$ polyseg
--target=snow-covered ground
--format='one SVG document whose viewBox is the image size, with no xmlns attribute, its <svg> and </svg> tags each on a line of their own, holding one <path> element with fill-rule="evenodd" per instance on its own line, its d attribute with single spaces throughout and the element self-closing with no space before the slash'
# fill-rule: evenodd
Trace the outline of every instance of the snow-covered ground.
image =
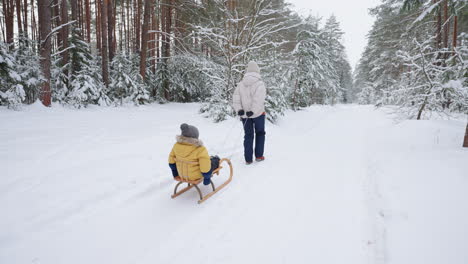
<svg viewBox="0 0 468 264">
<path fill-rule="evenodd" d="M 266 161 L 248 166 L 242 162 L 242 124 L 234 119 L 215 124 L 197 114 L 198 104 L 168 104 L 126 108 L 97 108 L 73 110 L 56 107 L 49 109 L 34 105 L 18 112 L 0 108 L 0 263 L 68 264 L 99 263 L 125 264 L 164 263 L 384 263 L 468 264 L 468 150 L 461 147 L 466 120 L 395 121 L 387 114 L 370 106 L 313 107 L 297 112 L 288 112 L 277 125 L 267 124 Z M 167 157 L 183 122 L 197 126 L 210 153 L 230 157 L 234 166 L 233 183 L 199 206 L 196 191 L 190 191 L 175 199 L 170 198 L 174 185 L 167 163 Z M 215 182 L 220 183 L 227 175 L 221 175 Z"/>
</svg>

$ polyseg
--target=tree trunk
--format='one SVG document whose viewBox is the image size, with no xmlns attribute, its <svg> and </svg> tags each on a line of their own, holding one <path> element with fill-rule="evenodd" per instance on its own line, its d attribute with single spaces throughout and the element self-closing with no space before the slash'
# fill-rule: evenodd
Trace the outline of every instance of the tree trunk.
<svg viewBox="0 0 468 264">
<path fill-rule="evenodd" d="M 107 31 L 108 37 L 108 44 L 109 58 L 109 62 L 111 62 L 114 56 L 114 37 L 113 35 L 114 31 L 113 7 L 112 0 L 108 0 L 107 6 L 108 20 L 108 28 L 107 26 L 108 33 Z"/>
<path fill-rule="evenodd" d="M 59 7 L 59 0 L 53 0 L 52 16 L 53 20 L 52 28 L 55 28 L 60 26 L 61 24 L 61 17 Z M 62 41 L 63 39 L 61 30 L 59 30 L 57 36 L 58 37 L 53 39 L 55 39 L 55 47 L 53 43 L 52 45 L 52 50 L 59 50 L 62 45 Z"/>
<path fill-rule="evenodd" d="M 22 30 L 21 13 L 21 0 L 16 0 L 16 9 L 17 23 L 18 31 L 19 35 L 22 35 L 23 30 Z"/>
<path fill-rule="evenodd" d="M 158 10 L 158 14 L 156 18 L 156 31 L 157 29 L 156 38 L 156 43 L 155 41 L 156 47 L 156 56 L 157 60 L 155 61 L 159 62 L 160 54 L 160 26 L 161 10 L 160 5 L 157 6 L 159 6 Z"/>
<path fill-rule="evenodd" d="M 145 0 L 144 5 L 144 20 L 142 28 L 142 33 L 140 60 L 140 74 L 143 78 L 143 80 L 145 80 L 147 51 L 148 43 L 148 30 L 150 15 L 151 1 L 153 0 Z"/>
<path fill-rule="evenodd" d="M 36 20 L 34 4 L 35 1 L 33 0 L 31 0 L 31 20 L 32 34 L 31 32 L 33 41 L 37 40 L 38 33 L 37 30 Z"/>
<path fill-rule="evenodd" d="M 166 0 L 161 0 L 160 3 L 160 10 L 161 18 L 160 16 L 161 26 L 161 57 L 165 56 L 164 55 L 164 53 L 166 38 Z"/>
<path fill-rule="evenodd" d="M 454 50 L 457 46 L 457 28 L 458 16 L 455 16 L 454 19 L 453 36 L 453 43 L 452 45 Z"/>
<path fill-rule="evenodd" d="M 119 50 L 122 51 L 123 47 L 122 44 L 122 40 L 124 36 L 123 35 L 123 25 L 122 20 L 120 20 L 118 24 L 119 25 L 118 30 L 120 38 L 119 46 Z M 117 16 L 118 12 L 116 7 L 116 20 L 118 16 L 118 14 Z M 120 18 L 122 18 L 122 16 L 120 16 Z"/>
<path fill-rule="evenodd" d="M 444 0 L 444 41 L 444 48 L 446 49 L 448 48 L 449 30 L 448 12 L 448 0 Z"/>
<path fill-rule="evenodd" d="M 4 8 L 6 5 L 5 12 L 5 16 L 6 36 L 6 42 L 9 43 L 13 43 L 14 37 L 14 4 L 13 0 L 4 0 Z"/>
<path fill-rule="evenodd" d="M 442 14 L 440 6 L 437 9 L 437 14 L 436 31 L 436 48 L 437 50 L 441 48 L 441 44 L 442 40 L 441 35 Z M 434 2 L 437 2 L 437 0 L 434 0 Z"/>
<path fill-rule="evenodd" d="M 108 46 L 107 25 L 107 13 L 108 0 L 101 0 L 101 27 L 102 47 L 101 51 L 102 59 L 102 73 L 103 81 L 106 87 L 108 87 L 109 83 L 108 72 Z"/>
<path fill-rule="evenodd" d="M 121 36 L 123 36 L 123 40 L 122 37 L 119 43 L 121 46 L 121 50 L 123 50 L 123 46 L 125 48 L 128 53 L 128 49 L 125 42 L 123 41 L 126 41 L 128 37 L 127 30 L 126 22 L 125 9 L 125 3 L 126 2 L 122 1 L 121 6 L 121 17 L 122 21 L 121 25 L 122 29 L 123 32 L 122 32 Z"/>
<path fill-rule="evenodd" d="M 463 147 L 467 147 L 468 149 L 468 124 L 467 122 L 467 126 L 466 128 L 464 140 Z"/>
<path fill-rule="evenodd" d="M 95 2 L 96 8 L 96 31 L 97 47 L 98 53 L 101 54 L 102 47 L 101 42 L 101 2 L 100 0 L 96 0 Z"/>
<path fill-rule="evenodd" d="M 140 42 L 140 35 L 141 11 L 141 0 L 136 0 L 136 9 L 135 26 L 134 28 L 136 32 L 136 50 L 134 51 L 139 52 L 140 50 L 141 45 Z"/>
<path fill-rule="evenodd" d="M 79 6 L 80 22 L 80 26 L 83 38 L 84 41 L 86 33 L 85 30 L 85 23 L 84 6 L 84 2 L 83 0 L 79 0 Z"/>
<path fill-rule="evenodd" d="M 78 13 L 78 7 L 77 0 L 70 0 L 71 8 L 71 15 L 72 21 L 75 21 L 74 26 L 74 27 L 78 27 L 78 16 L 77 11 Z"/>
<path fill-rule="evenodd" d="M 6 39 L 5 30 L 4 25 L 5 27 L 4 20 L 5 16 L 3 16 L 3 21 L 1 17 L 0 19 L 0 23 L 1 33 L 3 41 L 4 42 L 6 43 Z M 5 8 L 4 1 L 2 1 L 2 10 L 3 10 L 7 9 Z"/>
<path fill-rule="evenodd" d="M 24 14 L 23 23 L 23 27 L 24 35 L 27 39 L 28 37 L 28 5 L 27 0 L 24 0 L 23 9 Z M 34 11 L 33 9 L 32 12 Z"/>
<path fill-rule="evenodd" d="M 164 30 L 165 40 L 163 44 L 164 46 L 164 52 L 163 56 L 164 56 L 166 60 L 170 57 L 170 48 L 171 50 L 170 43 L 171 42 L 170 37 L 172 24 L 171 9 L 171 0 L 165 0 L 165 20 L 164 22 L 165 26 Z"/>
<path fill-rule="evenodd" d="M 25 37 L 28 38 L 28 0 L 24 0 L 23 8 L 24 12 L 23 26 L 24 34 Z M 35 11 L 33 10 L 32 10 L 33 12 Z"/>
<path fill-rule="evenodd" d="M 131 21 L 130 8 L 131 3 L 130 0 L 128 0 L 127 3 L 126 9 L 127 19 L 127 38 L 126 36 L 127 51 L 130 52 L 131 47 L 130 42 L 132 39 L 132 33 L 131 29 L 132 25 Z"/>
<path fill-rule="evenodd" d="M 113 8 L 113 41 L 112 45 L 114 54 L 115 55 L 117 48 L 117 19 L 118 15 L 117 10 L 117 5 L 116 1 L 114 1 Z M 120 37 L 122 37 L 121 34 Z"/>
<path fill-rule="evenodd" d="M 152 57 L 151 66 L 152 72 L 154 73 L 156 69 L 156 60 L 155 58 L 157 45 L 156 47 L 156 34 L 157 33 L 153 32 L 151 34 L 151 41 L 152 39 L 151 46 L 151 59 Z M 151 5 L 153 6 L 152 11 L 152 27 L 151 27 L 153 31 L 157 31 L 157 18 L 156 14 L 155 5 Z"/>
<path fill-rule="evenodd" d="M 40 98 L 42 102 L 45 106 L 51 106 L 51 99 L 50 80 L 51 74 L 50 70 L 51 62 L 51 42 L 50 38 L 51 28 L 51 9 L 49 3 L 52 3 L 48 0 L 38 0 L 39 32 L 40 30 L 40 53 L 41 57 L 40 62 L 43 73 L 45 80 L 43 84 Z"/>
<path fill-rule="evenodd" d="M 85 4 L 86 20 L 86 32 L 87 42 L 90 43 L 91 41 L 91 19 L 90 6 L 90 2 L 89 0 L 85 0 Z"/>
<path fill-rule="evenodd" d="M 61 53 L 62 59 L 62 65 L 63 65 L 67 64 L 69 60 L 68 43 L 68 39 L 69 31 L 68 26 L 66 26 L 61 28 L 62 46 L 62 50 L 66 50 L 65 51 Z M 60 13 L 62 23 L 64 24 L 68 23 L 68 1 L 66 0 L 61 0 L 61 15 Z"/>
<path fill-rule="evenodd" d="M 170 56 L 170 38 L 172 21 L 171 20 L 171 0 L 163 0 L 163 10 L 162 12 L 164 15 L 162 23 L 163 25 L 163 29 L 162 52 L 162 62 L 163 60 L 162 66 L 164 69 L 163 71 L 167 73 L 168 60 Z M 169 89 L 169 80 L 167 75 L 163 79 L 163 84 L 162 86 L 164 91 L 164 95 L 167 100 L 171 99 L 170 98 Z"/>
</svg>

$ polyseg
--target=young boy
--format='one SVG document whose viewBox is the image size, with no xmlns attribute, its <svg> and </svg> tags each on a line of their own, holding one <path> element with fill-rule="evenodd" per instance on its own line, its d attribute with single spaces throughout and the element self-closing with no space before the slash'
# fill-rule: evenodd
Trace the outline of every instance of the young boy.
<svg viewBox="0 0 468 264">
<path fill-rule="evenodd" d="M 176 160 L 181 159 L 192 162 L 197 162 L 197 164 L 188 164 L 188 176 L 189 180 L 197 180 L 203 177 L 203 184 L 208 185 L 211 181 L 212 171 L 219 167 L 219 157 L 215 156 L 210 158 L 207 149 L 203 146 L 203 142 L 199 138 L 199 132 L 196 127 L 184 123 L 180 126 L 182 134 L 176 136 L 176 141 L 169 155 L 169 165 L 172 171 L 173 177 L 179 176 L 176 164 Z"/>
</svg>

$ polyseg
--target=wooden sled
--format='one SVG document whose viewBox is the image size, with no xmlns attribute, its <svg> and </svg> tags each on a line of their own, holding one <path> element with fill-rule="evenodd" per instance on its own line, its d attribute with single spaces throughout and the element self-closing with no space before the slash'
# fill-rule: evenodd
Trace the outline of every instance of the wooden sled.
<svg viewBox="0 0 468 264">
<path fill-rule="evenodd" d="M 229 178 L 223 183 L 218 187 L 216 189 L 212 179 L 211 181 L 212 192 L 208 193 L 204 197 L 198 185 L 203 182 L 203 178 L 196 180 L 189 180 L 188 173 L 188 168 L 190 164 L 198 164 L 198 162 L 194 162 L 177 159 L 176 161 L 179 174 L 180 175 L 174 178 L 178 182 L 174 189 L 174 193 L 170 198 L 174 198 L 178 196 L 195 187 L 199 195 L 200 199 L 197 204 L 199 204 L 205 201 L 227 185 L 231 182 L 233 174 L 233 168 L 230 160 L 226 158 L 222 158 L 219 163 L 219 167 L 212 172 L 212 178 L 214 174 L 219 175 L 220 170 L 224 167 L 222 165 L 224 161 L 229 166 L 230 172 Z M 187 183 L 187 186 L 179 191 L 177 191 L 178 187 L 183 183 Z"/>
</svg>

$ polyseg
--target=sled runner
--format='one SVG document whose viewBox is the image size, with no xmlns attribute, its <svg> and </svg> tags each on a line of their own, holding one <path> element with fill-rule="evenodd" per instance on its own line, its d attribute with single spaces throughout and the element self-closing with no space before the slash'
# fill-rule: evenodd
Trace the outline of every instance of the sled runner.
<svg viewBox="0 0 468 264">
<path fill-rule="evenodd" d="M 233 168 L 230 160 L 226 158 L 222 158 L 219 163 L 219 167 L 212 172 L 212 178 L 215 174 L 218 175 L 223 166 L 222 167 L 223 162 L 226 162 L 230 170 L 230 174 L 228 179 L 218 187 L 216 189 L 212 179 L 211 181 L 212 192 L 208 193 L 204 197 L 198 185 L 204 180 L 202 178 L 195 180 L 189 180 L 188 173 L 188 169 L 190 164 L 198 164 L 198 162 L 187 161 L 179 159 L 176 159 L 177 167 L 179 176 L 173 178 L 178 182 L 174 189 L 174 193 L 170 198 L 174 198 L 178 196 L 195 187 L 199 195 L 200 199 L 197 204 L 199 204 L 205 201 L 221 189 L 231 182 L 233 174 Z M 179 191 L 177 191 L 178 187 L 183 183 L 187 183 L 187 187 L 186 187 Z"/>
</svg>

